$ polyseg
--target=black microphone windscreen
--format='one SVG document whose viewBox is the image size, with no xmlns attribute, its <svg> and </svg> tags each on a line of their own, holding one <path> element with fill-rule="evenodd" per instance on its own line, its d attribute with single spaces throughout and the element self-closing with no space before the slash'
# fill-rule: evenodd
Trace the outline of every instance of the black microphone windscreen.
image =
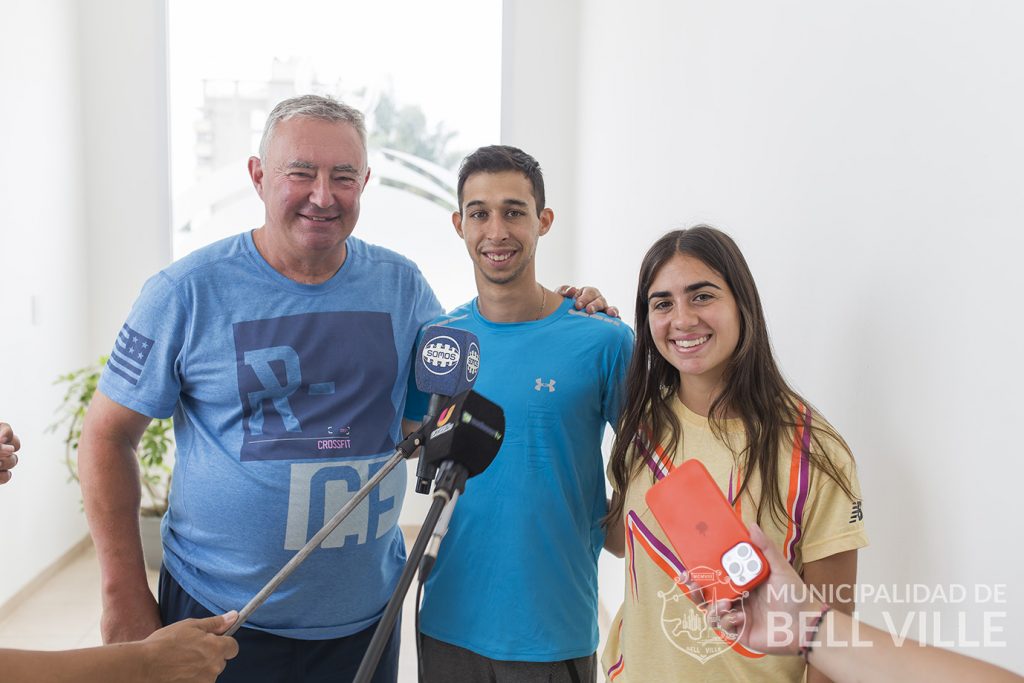
<svg viewBox="0 0 1024 683">
<path fill-rule="evenodd" d="M 471 389 L 455 397 L 441 409 L 436 424 L 427 441 L 422 458 L 429 464 L 437 464 L 446 460 L 452 460 L 465 467 L 470 477 L 475 476 L 487 468 L 498 453 L 503 439 L 505 427 L 504 413 L 501 407 Z"/>
<path fill-rule="evenodd" d="M 476 380 L 480 363 L 480 348 L 476 334 L 456 328 L 435 325 L 428 328 L 423 335 L 415 365 L 416 386 L 422 393 L 446 396 L 455 396 L 471 389 Z"/>
</svg>

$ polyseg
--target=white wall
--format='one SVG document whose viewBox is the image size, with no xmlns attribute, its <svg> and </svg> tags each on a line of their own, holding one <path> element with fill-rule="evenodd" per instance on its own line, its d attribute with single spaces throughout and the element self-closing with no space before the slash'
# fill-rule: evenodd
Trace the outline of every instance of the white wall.
<svg viewBox="0 0 1024 683">
<path fill-rule="evenodd" d="M 1007 2 L 703 2 L 639 0 L 629 6 L 601 0 L 560 3 L 516 0 L 505 7 L 502 140 L 532 152 L 546 169 L 557 229 L 542 244 L 540 275 L 548 285 L 567 280 L 599 284 L 629 316 L 639 257 L 662 231 L 704 219 L 735 235 L 758 278 L 782 367 L 848 437 L 859 460 L 872 545 L 861 554 L 861 580 L 870 583 L 1010 584 L 1021 575 L 1011 483 L 1021 476 L 1021 447 L 1011 426 L 1024 407 L 1015 385 L 1024 377 L 1015 314 L 1024 279 L 1015 261 L 1022 245 L 1024 78 L 1024 5 Z M 144 279 L 168 261 L 163 1 L 99 0 L 80 19 L 73 0 L 40 0 L 6 6 L 0 30 L 0 84 L 12 105 L 0 109 L 6 151 L 0 157 L 0 250 L 5 255 L 0 297 L 11 331 L 0 342 L 0 419 L 16 424 L 26 446 L 14 483 L 0 490 L 4 534 L 0 604 L 86 532 L 75 489 L 64 482 L 59 439 L 42 431 L 60 397 L 51 377 L 105 351 Z M 1010 644 L 1020 643 L 1022 592 L 1011 584 L 1003 624 Z M 962 608 L 973 636 L 986 606 L 960 605 L 939 608 L 946 636 Z M 1020 649 L 965 649 L 973 654 L 1024 671 Z M 863 610 L 877 624 L 882 605 Z"/>
<path fill-rule="evenodd" d="M 13 424 L 23 441 L 22 458 L 11 483 L 0 488 L 0 517 L 3 527 L 0 560 L 5 580 L 0 581 L 0 605 L 87 533 L 75 487 L 66 483 L 62 444 L 58 436 L 44 433 L 63 392 L 51 384 L 59 372 L 81 365 L 87 357 L 81 342 L 88 336 L 84 229 L 82 188 L 78 182 L 82 162 L 76 65 L 77 41 L 73 0 L 42 0 L 31 3 L 15 3 L 5 9 L 0 29 L 0 87 L 5 94 L 0 116 L 4 152 L 0 155 L 0 250 L 4 266 L 0 282 L 0 305 L 4 319 L 0 358 L 0 420 Z"/>
<path fill-rule="evenodd" d="M 88 203 L 90 289 L 89 294 L 90 346 L 96 354 L 109 352 L 131 306 L 146 279 L 171 262 L 171 252 L 166 43 L 166 0 L 90 0 L 80 11 L 81 58 L 79 75 L 83 94 L 85 169 L 83 177 Z"/>
<path fill-rule="evenodd" d="M 566 284 L 583 284 L 570 281 L 576 269 L 575 234 L 578 223 L 576 208 L 577 185 L 576 176 L 577 148 L 576 135 L 579 74 L 577 61 L 580 0 L 539 3 L 533 1 L 506 0 L 503 7 L 502 26 L 502 62 L 501 143 L 520 147 L 537 158 L 544 172 L 546 204 L 556 212 L 552 229 L 542 240 L 537 257 L 537 277 L 540 282 L 551 288 Z"/>
<path fill-rule="evenodd" d="M 582 4 L 577 53 L 570 51 L 565 63 L 579 62 L 578 116 L 567 126 L 558 115 L 533 151 L 540 160 L 563 153 L 555 140 L 577 131 L 577 253 L 575 279 L 598 284 L 631 316 L 639 259 L 653 240 L 669 229 L 707 220 L 732 234 L 743 249 L 759 284 L 782 367 L 798 388 L 820 407 L 850 441 L 858 460 L 872 545 L 861 553 L 860 581 L 872 584 L 1008 584 L 1006 604 L 866 605 L 861 613 L 876 624 L 888 608 L 899 627 L 908 611 L 927 611 L 930 642 L 937 611 L 942 640 L 955 640 L 961 611 L 968 640 L 981 636 L 985 611 L 1008 613 L 994 637 L 1019 647 L 1023 623 L 1018 516 L 1014 486 L 1022 476 L 1022 445 L 1012 426 L 1024 410 L 1017 386 L 1024 377 L 1017 318 L 1024 281 L 1021 267 L 1024 159 L 1024 5 L 990 0 L 971 2 L 726 2 L 643 0 L 628 5 L 599 0 Z M 561 20 L 564 10 L 521 0 L 509 4 L 523 26 Z M 970 654 L 1024 671 L 1020 647 L 962 649 Z M 530 33 L 506 34 L 506 54 L 536 49 Z M 558 70 L 558 54 L 550 50 L 520 82 Z"/>
<path fill-rule="evenodd" d="M 87 534 L 77 486 L 67 482 L 60 436 L 44 433 L 64 392 L 51 384 L 58 374 L 83 366 L 109 349 L 129 307 L 147 277 L 169 261 L 170 243 L 167 182 L 164 1 L 100 0 L 86 4 L 71 0 L 41 0 L 5 5 L 0 28 L 0 87 L 6 95 L 0 112 L 0 131 L 4 131 L 4 152 L 0 157 L 0 249 L 4 263 L 0 300 L 5 320 L 0 361 L 0 419 L 13 424 L 24 445 L 13 482 L 0 489 L 0 519 L 5 520 L 1 562 L 0 605 Z"/>
</svg>

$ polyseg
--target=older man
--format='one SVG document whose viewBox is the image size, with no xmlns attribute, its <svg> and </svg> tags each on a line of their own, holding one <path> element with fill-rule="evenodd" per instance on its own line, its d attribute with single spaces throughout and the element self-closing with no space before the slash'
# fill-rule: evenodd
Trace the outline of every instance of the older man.
<svg viewBox="0 0 1024 683">
<path fill-rule="evenodd" d="M 363 115 L 327 97 L 303 96 L 281 102 L 269 115 L 258 155 L 248 161 L 252 181 L 265 206 L 265 225 L 205 247 L 161 271 L 147 282 L 121 330 L 87 417 L 78 454 L 85 506 L 101 564 L 104 612 L 100 626 L 106 643 L 144 638 L 164 623 L 221 612 L 244 605 L 389 458 L 400 431 L 417 331 L 443 310 L 416 266 L 405 257 L 350 236 L 359 218 L 360 198 L 369 177 Z M 236 635 L 241 652 L 220 677 L 222 681 L 339 681 L 353 676 L 399 575 L 406 554 L 397 521 L 405 488 L 406 470 L 397 467 Z M 163 527 L 164 561 L 158 606 L 147 588 L 138 529 L 139 485 L 134 450 L 150 419 L 174 415 L 177 448 L 170 503 Z M 395 629 L 374 680 L 393 681 L 397 675 L 398 633 Z M 603 306 L 598 294 L 588 308 Z"/>
<path fill-rule="evenodd" d="M 442 309 L 416 266 L 406 258 L 352 237 L 369 172 L 362 114 L 327 97 L 305 96 L 283 101 L 270 113 L 258 156 L 248 160 L 251 179 L 266 208 L 264 225 L 208 246 L 162 270 L 146 283 L 119 335 L 86 420 L 79 454 L 83 495 L 102 570 L 103 615 L 101 627 L 106 643 L 144 638 L 164 623 L 221 612 L 243 605 L 388 458 L 398 437 L 417 331 Z M 242 651 L 221 676 L 223 681 L 343 680 L 354 674 L 404 562 L 404 547 L 397 521 L 407 476 L 401 467 L 392 472 L 236 635 Z M 138 531 L 139 489 L 134 449 L 150 419 L 174 414 L 177 446 L 170 507 L 163 526 L 164 559 L 159 607 L 147 588 Z M 396 628 L 375 680 L 396 679 L 398 640 Z"/>
</svg>

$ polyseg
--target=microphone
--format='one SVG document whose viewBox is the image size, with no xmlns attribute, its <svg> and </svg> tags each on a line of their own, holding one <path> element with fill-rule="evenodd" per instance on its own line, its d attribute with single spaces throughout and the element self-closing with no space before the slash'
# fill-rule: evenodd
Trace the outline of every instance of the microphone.
<svg viewBox="0 0 1024 683">
<path fill-rule="evenodd" d="M 445 505 L 439 518 L 420 564 L 419 572 L 420 582 L 425 582 L 433 567 L 439 551 L 440 544 L 447 532 L 454 509 L 460 494 L 457 489 Z"/>
<path fill-rule="evenodd" d="M 435 500 L 428 515 L 429 529 L 434 529 L 441 514 L 448 508 L 445 520 L 439 533 L 435 533 L 434 556 L 446 531 L 452 508 L 468 477 L 479 474 L 492 462 L 500 447 L 505 426 L 504 414 L 501 408 L 472 390 L 465 390 L 452 398 L 434 395 L 438 408 L 436 417 L 429 416 L 417 430 L 398 445 L 394 454 L 310 540 L 263 587 L 241 610 L 238 618 L 226 633 L 232 636 L 266 600 L 326 539 L 369 493 L 426 437 L 421 462 L 440 472 L 434 494 Z M 447 390 L 475 380 L 479 364 L 479 349 L 474 335 L 467 332 L 462 339 L 469 362 L 460 366 L 444 340 L 434 354 L 428 354 L 429 343 L 425 343 L 420 357 L 438 357 L 451 366 L 453 362 L 466 379 L 452 380 L 440 390 Z M 376 666 L 385 641 L 377 639 L 390 634 L 390 626 L 378 629 L 370 646 L 376 648 L 372 666 Z M 401 608 L 401 601 L 391 600 L 380 623 L 393 625 Z M 428 539 L 418 538 L 411 557 L 421 558 Z M 400 591 L 404 595 L 415 571 L 415 565 L 409 565 L 408 577 Z M 369 649 L 363 663 L 371 659 Z M 436 443 L 428 449 L 432 438 Z M 429 491 L 430 478 L 426 483 Z"/>
<path fill-rule="evenodd" d="M 433 496 L 443 498 L 447 501 L 428 544 L 420 565 L 420 580 L 425 581 L 433 568 L 441 542 L 447 531 L 454 507 L 467 479 L 484 471 L 496 457 L 502 443 L 505 426 L 504 414 L 501 408 L 478 393 L 471 390 L 453 398 L 439 413 L 433 430 L 429 435 L 420 457 L 428 466 L 439 468 L 438 480 Z"/>
<path fill-rule="evenodd" d="M 500 407 L 472 389 L 450 399 L 439 413 L 433 430 L 428 436 L 420 457 L 421 461 L 435 468 L 448 461 L 465 468 L 467 477 L 475 476 L 485 470 L 496 456 L 502 442 L 505 425 L 504 412 Z"/>
<path fill-rule="evenodd" d="M 451 516 L 451 509 L 464 489 L 467 478 L 481 472 L 492 462 L 500 447 L 505 427 L 504 413 L 500 407 L 469 389 L 441 403 L 442 407 L 436 419 L 432 418 L 422 429 L 431 429 L 421 456 L 421 462 L 437 468 L 437 479 L 433 493 L 433 501 L 410 553 L 395 590 L 384 611 L 354 679 L 355 683 L 368 683 L 375 670 L 402 608 L 402 604 L 416 572 L 421 565 L 428 543 L 432 546 L 434 556 L 447 527 L 447 521 L 437 530 L 441 515 Z M 428 343 L 420 357 L 427 357 Z M 451 348 L 440 352 L 451 354 Z M 454 357 L 445 360 L 458 362 Z M 475 379 L 476 368 L 471 371 Z"/>
<path fill-rule="evenodd" d="M 436 417 L 447 400 L 472 388 L 478 373 L 480 361 L 480 350 L 477 336 L 465 330 L 435 325 L 425 331 L 419 348 L 415 368 L 416 385 L 419 390 L 431 396 L 424 423 Z M 436 474 L 436 464 L 427 463 L 422 456 L 417 466 L 417 477 L 416 492 L 429 493 L 431 484 Z"/>
</svg>

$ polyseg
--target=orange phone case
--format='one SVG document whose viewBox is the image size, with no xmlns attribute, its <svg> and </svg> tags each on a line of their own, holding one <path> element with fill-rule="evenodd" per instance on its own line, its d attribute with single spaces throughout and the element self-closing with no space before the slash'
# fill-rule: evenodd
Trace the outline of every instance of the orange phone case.
<svg viewBox="0 0 1024 683">
<path fill-rule="evenodd" d="M 701 586 L 705 599 L 735 599 L 764 581 L 770 572 L 767 560 L 752 541 L 746 528 L 702 463 L 697 460 L 686 460 L 646 493 L 647 504 L 690 575 L 690 580 Z"/>
</svg>

